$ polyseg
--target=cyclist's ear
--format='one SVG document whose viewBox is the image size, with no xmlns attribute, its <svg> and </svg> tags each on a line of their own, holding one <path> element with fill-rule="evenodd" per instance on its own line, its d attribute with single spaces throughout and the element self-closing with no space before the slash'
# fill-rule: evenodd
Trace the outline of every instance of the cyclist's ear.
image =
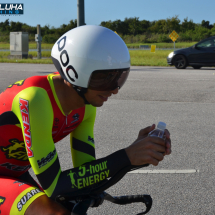
<svg viewBox="0 0 215 215">
<path fill-rule="evenodd" d="M 155 124 L 151 125 L 153 126 L 149 126 L 145 128 L 140 130 L 139 133 L 138 138 L 141 137 L 145 137 L 149 134 L 148 133 L 155 129 Z"/>
</svg>

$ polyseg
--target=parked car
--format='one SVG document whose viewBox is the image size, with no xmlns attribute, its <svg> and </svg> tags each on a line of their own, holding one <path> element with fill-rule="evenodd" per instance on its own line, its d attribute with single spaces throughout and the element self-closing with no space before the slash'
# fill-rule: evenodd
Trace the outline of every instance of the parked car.
<svg viewBox="0 0 215 215">
<path fill-rule="evenodd" d="M 167 58 L 167 63 L 170 65 L 174 65 L 178 69 L 184 69 L 188 66 L 190 65 L 191 66 L 195 69 L 199 69 L 203 66 L 215 66 L 215 36 L 212 37 L 208 38 L 207 38 L 188 48 L 180 49 L 170 53 Z"/>
</svg>

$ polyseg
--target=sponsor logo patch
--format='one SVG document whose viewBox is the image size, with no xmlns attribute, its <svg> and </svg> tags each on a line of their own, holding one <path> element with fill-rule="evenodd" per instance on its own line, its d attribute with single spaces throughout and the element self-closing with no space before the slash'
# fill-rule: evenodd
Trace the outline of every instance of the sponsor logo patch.
<svg viewBox="0 0 215 215">
<path fill-rule="evenodd" d="M 1 196 L 0 197 L 0 206 L 4 203 L 6 198 Z"/>
<path fill-rule="evenodd" d="M 75 114 L 71 117 L 75 120 L 71 121 L 71 124 L 78 121 L 79 119 L 79 114 L 77 113 Z"/>
<path fill-rule="evenodd" d="M 34 157 L 33 152 L 31 148 L 32 146 L 31 135 L 30 125 L 29 112 L 29 104 L 28 100 L 25 100 L 20 98 L 19 100 L 21 115 L 22 115 L 22 119 L 24 130 L 24 134 L 26 145 L 28 157 L 33 157 L 33 155 Z"/>
<path fill-rule="evenodd" d="M 12 158 L 17 160 L 26 161 L 28 160 L 28 157 L 26 152 L 25 143 L 22 141 L 17 140 L 19 139 L 11 139 L 8 141 L 12 144 L 5 147 L 1 146 L 0 147 L 1 151 L 3 151 L 4 152 L 7 159 L 12 159 Z"/>
<path fill-rule="evenodd" d="M 13 84 L 8 86 L 8 88 L 10 88 L 14 86 L 22 86 L 25 80 L 21 80 L 19 81 L 18 81 Z"/>
<path fill-rule="evenodd" d="M 60 119 L 56 118 L 54 120 L 54 125 L 57 126 L 59 122 L 59 120 Z"/>
<path fill-rule="evenodd" d="M 22 210 L 23 206 L 27 203 L 30 198 L 31 198 L 36 194 L 41 192 L 43 192 L 38 189 L 34 189 L 30 191 L 27 193 L 27 194 L 23 196 L 17 204 L 17 208 L 20 212 Z"/>
<path fill-rule="evenodd" d="M 44 159 L 44 156 L 41 160 L 37 160 L 37 162 L 40 169 L 43 165 L 44 166 L 53 159 L 56 153 L 56 148 L 54 151 L 49 153 Z"/>
<path fill-rule="evenodd" d="M 19 166 L 9 163 L 3 163 L 5 164 L 0 164 L 0 166 L 1 166 L 13 171 L 25 171 L 31 168 L 31 165 L 23 166 Z"/>
<path fill-rule="evenodd" d="M 81 189 L 99 182 L 109 177 L 109 171 L 107 168 L 107 161 L 102 161 L 104 162 L 94 165 L 90 165 L 88 169 L 84 166 L 85 165 L 79 167 L 79 171 L 77 172 L 72 172 L 70 169 L 70 172 L 66 175 L 70 177 L 72 188 L 76 187 L 79 189 Z M 89 172 L 87 177 L 86 174 L 87 172 Z"/>
<path fill-rule="evenodd" d="M 94 145 L 94 139 L 89 136 L 88 137 L 88 141 L 93 143 Z"/>
<path fill-rule="evenodd" d="M 25 184 L 25 183 L 18 181 L 16 181 L 12 184 L 20 184 L 17 186 L 21 186 Z"/>
</svg>

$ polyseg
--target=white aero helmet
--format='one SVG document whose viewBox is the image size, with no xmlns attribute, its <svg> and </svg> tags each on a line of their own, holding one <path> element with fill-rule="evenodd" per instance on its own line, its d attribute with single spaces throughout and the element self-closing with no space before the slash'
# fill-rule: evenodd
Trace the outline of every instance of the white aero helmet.
<svg viewBox="0 0 215 215">
<path fill-rule="evenodd" d="M 126 45 L 119 35 L 111 30 L 104 27 L 91 25 L 80 26 L 69 31 L 59 38 L 52 48 L 51 55 L 54 64 L 57 69 L 63 78 L 69 82 L 75 87 L 80 91 L 79 87 L 85 89 L 85 93 L 87 88 L 95 90 L 104 91 L 111 90 L 122 87 L 128 76 L 130 69 L 130 56 Z"/>
</svg>

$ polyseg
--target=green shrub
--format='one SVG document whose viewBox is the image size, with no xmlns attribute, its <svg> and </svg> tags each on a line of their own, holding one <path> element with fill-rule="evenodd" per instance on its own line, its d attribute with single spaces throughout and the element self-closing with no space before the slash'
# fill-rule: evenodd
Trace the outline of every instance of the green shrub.
<svg viewBox="0 0 215 215">
<path fill-rule="evenodd" d="M 45 35 L 42 39 L 43 42 L 46 43 L 52 44 L 56 42 L 59 38 L 59 35 L 53 34 L 47 34 L 49 35 Z"/>
<path fill-rule="evenodd" d="M 178 42 L 183 42 L 192 41 L 192 39 L 193 31 L 191 30 L 186 32 L 181 32 L 179 35 L 178 40 L 177 38 Z"/>
<path fill-rule="evenodd" d="M 170 35 L 164 34 L 160 34 L 158 37 L 158 41 L 156 42 L 171 42 L 171 40 L 169 36 Z"/>
<path fill-rule="evenodd" d="M 9 35 L 0 35 L 0 42 L 5 42 L 9 43 Z"/>
<path fill-rule="evenodd" d="M 151 36 L 147 39 L 149 43 L 156 43 L 157 42 L 159 38 L 159 34 L 151 34 Z"/>
<path fill-rule="evenodd" d="M 199 41 L 206 38 L 211 36 L 211 30 L 210 30 L 206 28 L 201 26 L 197 26 L 193 32 L 192 37 L 192 41 Z"/>
</svg>

